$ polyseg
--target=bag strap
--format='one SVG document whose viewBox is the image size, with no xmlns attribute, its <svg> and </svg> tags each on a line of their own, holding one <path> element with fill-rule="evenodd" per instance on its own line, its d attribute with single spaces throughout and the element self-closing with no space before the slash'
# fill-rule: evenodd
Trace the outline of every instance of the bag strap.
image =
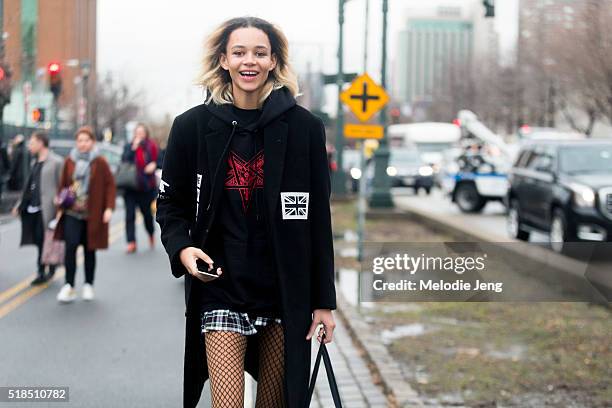
<svg viewBox="0 0 612 408">
<path fill-rule="evenodd" d="M 308 404 L 310 404 L 315 386 L 321 359 L 322 357 L 324 364 L 330 389 L 334 403 L 335 408 L 342 408 L 341 400 L 330 357 L 324 342 L 325 334 L 323 334 L 318 353 L 315 362 L 312 375 L 310 382 L 308 394 Z"/>
</svg>

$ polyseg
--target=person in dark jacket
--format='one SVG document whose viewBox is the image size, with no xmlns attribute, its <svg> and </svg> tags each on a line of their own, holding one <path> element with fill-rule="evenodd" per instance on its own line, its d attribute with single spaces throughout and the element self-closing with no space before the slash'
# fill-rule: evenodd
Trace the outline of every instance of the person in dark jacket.
<svg viewBox="0 0 612 408">
<path fill-rule="evenodd" d="M 183 407 L 196 407 L 205 381 L 210 378 L 213 407 L 243 407 L 244 369 L 257 380 L 257 407 L 304 407 L 307 401 L 312 336 L 327 343 L 333 340 L 334 319 L 331 311 L 336 308 L 333 245 L 330 210 L 330 177 L 325 145 L 325 131 L 321 120 L 296 104 L 297 79 L 288 62 L 287 39 L 278 28 L 259 18 L 247 17 L 228 20 L 209 36 L 201 83 L 207 93 L 206 101 L 175 118 L 169 137 L 157 203 L 157 220 L 161 228 L 161 238 L 169 257 L 172 272 L 175 277 L 185 276 L 186 328 Z"/>
<path fill-rule="evenodd" d="M 124 194 L 126 219 L 125 222 L 127 245 L 126 253 L 133 253 L 137 250 L 135 229 L 136 207 L 138 207 L 143 216 L 145 227 L 149 237 L 149 244 L 151 248 L 154 246 L 154 225 L 151 207 L 152 202 L 155 198 L 157 191 L 157 183 L 155 175 L 155 170 L 157 169 L 158 149 L 156 144 L 150 137 L 150 133 L 147 127 L 143 124 L 138 124 L 134 130 L 134 136 L 131 144 L 126 145 L 121 161 L 133 163 L 136 167 L 137 183 L 137 189 L 125 189 Z"/>
<path fill-rule="evenodd" d="M 23 185 L 25 181 L 25 171 L 27 171 L 27 163 L 29 159 L 24 136 L 19 134 L 14 137 L 11 145 L 10 162 L 9 176 L 7 184 L 9 191 L 19 191 L 23 189 Z"/>
</svg>

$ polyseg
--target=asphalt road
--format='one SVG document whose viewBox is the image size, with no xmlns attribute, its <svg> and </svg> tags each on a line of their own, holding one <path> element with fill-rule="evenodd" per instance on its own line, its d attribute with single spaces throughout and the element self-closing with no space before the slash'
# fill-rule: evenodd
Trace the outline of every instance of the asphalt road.
<svg viewBox="0 0 612 408">
<path fill-rule="evenodd" d="M 95 286 L 96 300 L 87 303 L 79 298 L 85 273 L 79 264 L 76 281 L 79 297 L 73 304 L 59 305 L 55 298 L 63 282 L 63 267 L 54 281 L 44 288 L 31 288 L 28 283 L 33 275 L 36 251 L 34 247 L 18 248 L 20 226 L 16 219 L 0 225 L 0 386 L 69 386 L 70 403 L 0 403 L 0 406 L 73 407 L 165 407 L 180 406 L 182 402 L 182 369 L 184 338 L 184 305 L 183 282 L 171 276 L 167 258 L 158 239 L 155 250 L 150 250 L 146 244 L 146 235 L 142 226 L 137 227 L 141 247 L 136 255 L 125 255 L 122 214 L 119 210 L 114 216 L 109 250 L 98 252 Z M 210 399 L 206 388 L 200 406 L 210 406 Z"/>
<path fill-rule="evenodd" d="M 496 202 L 491 202 L 487 204 L 481 213 L 472 214 L 468 214 L 461 212 L 457 205 L 451 202 L 450 198 L 446 197 L 441 190 L 435 188 L 429 196 L 422 193 L 418 195 L 413 194 L 411 189 L 397 188 L 392 190 L 395 204 L 400 208 L 416 207 L 439 217 L 451 217 L 475 228 L 495 238 L 495 242 L 510 242 L 514 240 L 508 235 L 506 228 L 506 212 L 505 207 L 502 203 Z M 535 232 L 530 235 L 530 242 L 547 243 L 548 239 L 547 235 Z"/>
</svg>

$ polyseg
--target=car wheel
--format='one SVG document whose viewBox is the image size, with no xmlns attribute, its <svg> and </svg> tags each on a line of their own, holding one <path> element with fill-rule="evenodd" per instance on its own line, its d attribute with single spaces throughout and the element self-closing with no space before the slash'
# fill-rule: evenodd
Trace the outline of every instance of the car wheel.
<svg viewBox="0 0 612 408">
<path fill-rule="evenodd" d="M 473 184 L 460 184 L 457 188 L 455 194 L 455 200 L 461 211 L 468 213 L 480 212 L 486 203 L 486 200 L 482 198 Z"/>
<path fill-rule="evenodd" d="M 554 210 L 550 228 L 549 238 L 551 247 L 554 252 L 569 255 L 573 255 L 571 248 L 571 242 L 575 241 L 574 235 L 570 232 L 565 215 L 561 209 L 558 208 Z"/>
<path fill-rule="evenodd" d="M 521 218 L 518 200 L 515 199 L 510 202 L 510 206 L 508 210 L 506 223 L 508 232 L 511 237 L 518 240 L 527 241 L 529 240 L 530 232 L 524 230 Z"/>
</svg>

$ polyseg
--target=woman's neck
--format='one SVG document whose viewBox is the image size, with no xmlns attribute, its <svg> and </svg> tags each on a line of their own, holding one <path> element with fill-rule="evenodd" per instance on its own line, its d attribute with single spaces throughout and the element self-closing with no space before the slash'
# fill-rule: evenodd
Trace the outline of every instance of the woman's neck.
<svg viewBox="0 0 612 408">
<path fill-rule="evenodd" d="M 259 92 L 256 91 L 252 92 L 245 92 L 239 89 L 235 86 L 233 86 L 232 92 L 235 106 L 242 109 L 257 109 L 259 100 Z"/>
</svg>

